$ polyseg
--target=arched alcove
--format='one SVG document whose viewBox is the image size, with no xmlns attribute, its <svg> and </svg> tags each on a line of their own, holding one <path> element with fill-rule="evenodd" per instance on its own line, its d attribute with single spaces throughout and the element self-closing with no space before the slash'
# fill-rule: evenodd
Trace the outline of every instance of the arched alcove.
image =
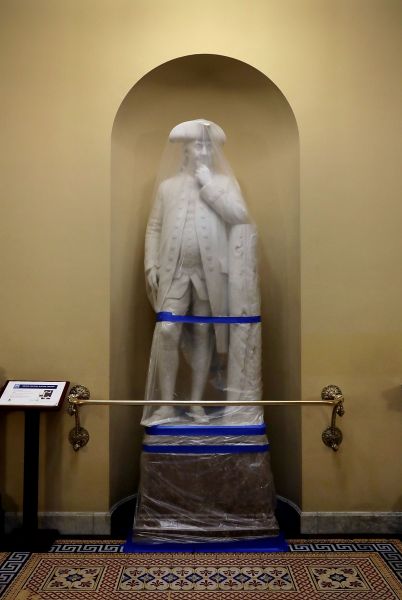
<svg viewBox="0 0 402 600">
<path fill-rule="evenodd" d="M 118 110 L 112 133 L 111 373 L 111 398 L 143 398 L 154 320 L 154 315 L 145 294 L 143 259 L 144 234 L 149 213 L 153 186 L 161 154 L 171 128 L 179 122 L 201 117 L 218 122 L 227 134 L 226 154 L 241 186 L 252 216 L 257 224 L 260 238 L 260 264 L 263 328 L 263 374 L 265 399 L 300 399 L 300 344 L 299 145 L 296 121 L 286 98 L 269 78 L 254 68 L 240 61 L 217 55 L 193 55 L 172 60 L 151 71 L 130 90 Z M 272 407 L 267 413 L 277 492 L 300 504 L 301 454 L 300 410 L 296 408 Z M 136 490 L 142 430 L 139 424 L 141 410 L 111 408 L 110 429 L 110 486 L 112 504 Z"/>
</svg>

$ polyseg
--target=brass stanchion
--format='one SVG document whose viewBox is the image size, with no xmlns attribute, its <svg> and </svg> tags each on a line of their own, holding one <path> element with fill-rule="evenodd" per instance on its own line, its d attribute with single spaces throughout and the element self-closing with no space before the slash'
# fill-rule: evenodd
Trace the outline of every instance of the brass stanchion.
<svg viewBox="0 0 402 600">
<path fill-rule="evenodd" d="M 89 389 L 81 385 L 72 387 L 68 396 L 68 413 L 75 417 L 75 427 L 69 432 L 69 440 L 75 451 L 79 450 L 87 444 L 90 438 L 89 433 L 80 423 L 80 408 L 86 406 L 143 406 L 148 405 L 161 406 L 166 405 L 187 407 L 191 405 L 210 406 L 244 406 L 321 405 L 328 405 L 333 406 L 331 424 L 322 434 L 322 442 L 334 451 L 338 450 L 343 438 L 342 432 L 336 425 L 336 416 L 344 416 L 344 397 L 339 387 L 335 385 L 326 386 L 321 393 L 321 400 L 269 400 L 247 401 L 203 401 L 189 401 L 139 400 L 91 400 Z"/>
</svg>

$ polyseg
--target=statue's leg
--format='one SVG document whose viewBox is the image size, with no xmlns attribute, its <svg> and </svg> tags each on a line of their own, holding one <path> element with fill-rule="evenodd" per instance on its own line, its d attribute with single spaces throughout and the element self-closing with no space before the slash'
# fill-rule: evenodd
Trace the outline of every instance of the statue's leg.
<svg viewBox="0 0 402 600">
<path fill-rule="evenodd" d="M 158 377 L 161 399 L 169 401 L 174 400 L 174 395 L 179 364 L 179 347 L 182 328 L 182 323 L 163 322 L 159 324 L 157 356 Z M 190 301 L 190 282 L 188 287 L 181 298 L 167 298 L 163 304 L 162 311 L 171 312 L 177 314 L 186 314 Z M 176 410 L 174 406 L 161 406 L 155 412 L 153 417 L 164 419 L 172 418 L 176 416 Z"/>
<path fill-rule="evenodd" d="M 205 387 L 207 382 L 211 361 L 213 349 L 213 333 L 211 324 L 198 323 L 193 325 L 192 371 L 192 381 L 191 400 L 202 400 Z M 211 311 L 209 300 L 201 300 L 198 295 L 193 287 L 193 313 L 202 316 L 211 316 Z M 202 406 L 192 406 L 189 413 L 200 423 L 208 421 L 208 418 Z"/>
<path fill-rule="evenodd" d="M 177 373 L 179 365 L 179 343 L 182 327 L 181 323 L 162 322 L 160 327 L 158 355 L 158 367 L 159 383 L 161 391 L 161 396 L 162 400 L 173 400 L 175 388 Z"/>
</svg>

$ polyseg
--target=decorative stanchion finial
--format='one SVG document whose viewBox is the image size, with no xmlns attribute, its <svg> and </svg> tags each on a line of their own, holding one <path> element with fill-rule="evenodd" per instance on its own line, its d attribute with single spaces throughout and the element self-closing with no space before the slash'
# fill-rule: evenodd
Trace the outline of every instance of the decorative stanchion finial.
<svg viewBox="0 0 402 600">
<path fill-rule="evenodd" d="M 78 451 L 88 443 L 90 437 L 88 431 L 80 425 L 79 404 L 79 400 L 90 400 L 90 393 L 89 389 L 81 385 L 75 385 L 70 390 L 68 397 L 68 406 L 67 410 L 70 415 L 75 417 L 75 427 L 70 432 L 68 438 L 75 452 Z"/>
<path fill-rule="evenodd" d="M 342 431 L 336 426 L 336 415 L 341 417 L 345 414 L 344 403 L 344 398 L 341 389 L 335 385 L 329 385 L 324 387 L 321 393 L 322 400 L 334 400 L 336 403 L 333 408 L 332 414 L 331 425 L 327 428 L 326 428 L 322 434 L 322 439 L 323 443 L 334 451 L 338 451 L 340 444 L 342 443 L 343 437 Z"/>
</svg>

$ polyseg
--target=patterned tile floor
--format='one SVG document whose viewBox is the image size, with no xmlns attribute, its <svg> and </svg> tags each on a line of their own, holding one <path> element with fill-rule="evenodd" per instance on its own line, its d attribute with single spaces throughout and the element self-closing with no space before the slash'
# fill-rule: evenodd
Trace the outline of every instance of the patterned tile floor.
<svg viewBox="0 0 402 600">
<path fill-rule="evenodd" d="M 28 565 L 29 553 L 19 552 L 0 554 L 0 598 L 20 599 L 10 591 L 19 573 L 45 598 L 114 598 L 139 597 L 143 598 L 174 599 L 177 593 L 187 591 L 186 600 L 193 600 L 210 591 L 229 600 L 233 597 L 256 599 L 264 592 L 264 598 L 271 597 L 271 593 L 282 592 L 281 598 L 307 599 L 320 598 L 324 592 L 326 600 L 345 592 L 348 599 L 386 600 L 401 597 L 395 589 L 396 577 L 402 581 L 402 544 L 396 540 L 293 540 L 289 542 L 291 554 L 213 554 L 137 555 L 133 566 L 132 555 L 122 555 L 122 542 L 65 540 L 57 542 L 48 554 L 34 555 Z M 393 582 L 390 588 L 381 575 L 385 571 Z"/>
</svg>

